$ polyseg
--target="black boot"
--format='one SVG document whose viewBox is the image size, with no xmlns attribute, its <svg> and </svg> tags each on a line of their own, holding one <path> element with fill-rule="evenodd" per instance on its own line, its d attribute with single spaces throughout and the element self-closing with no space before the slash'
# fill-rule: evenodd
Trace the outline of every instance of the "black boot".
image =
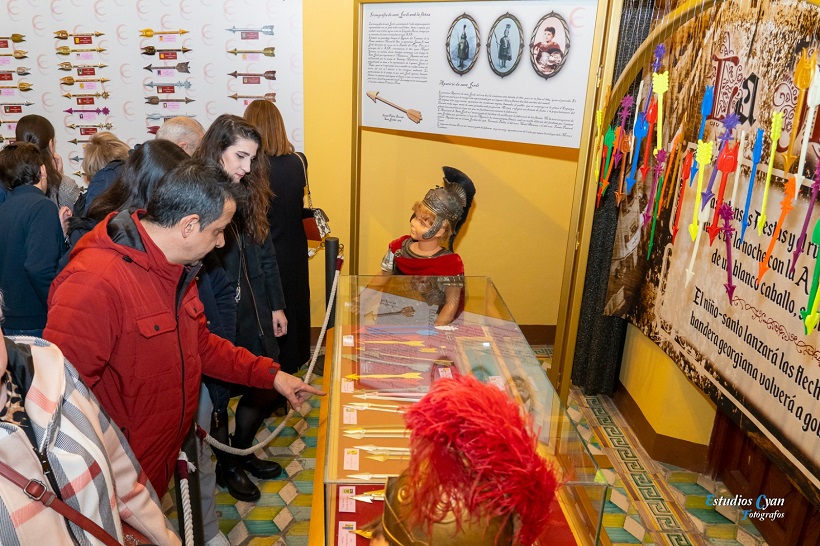
<svg viewBox="0 0 820 546">
<path fill-rule="evenodd" d="M 243 469 L 257 478 L 262 479 L 274 479 L 283 473 L 283 467 L 274 461 L 260 459 L 254 453 L 241 458 L 241 465 Z"/>
<path fill-rule="evenodd" d="M 235 412 L 235 432 L 232 440 L 232 445 L 240 449 L 245 449 L 251 446 L 255 435 L 264 421 L 273 411 L 281 396 L 271 390 L 255 389 L 249 389 L 240 399 Z M 282 474 L 282 466 L 275 462 L 258 458 L 255 454 L 251 454 L 241 459 L 241 465 L 247 472 L 260 479 L 273 479 Z"/>
<path fill-rule="evenodd" d="M 249 502 L 254 502 L 258 500 L 261 494 L 259 489 L 248 477 L 241 467 L 238 457 L 220 452 L 216 468 L 216 478 L 217 484 L 227 489 L 231 495 L 238 500 Z"/>
</svg>

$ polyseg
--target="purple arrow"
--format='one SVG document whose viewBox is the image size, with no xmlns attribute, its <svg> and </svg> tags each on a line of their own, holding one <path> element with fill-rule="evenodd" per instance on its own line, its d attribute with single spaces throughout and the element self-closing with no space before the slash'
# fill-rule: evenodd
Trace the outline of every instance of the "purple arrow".
<svg viewBox="0 0 820 546">
<path fill-rule="evenodd" d="M 727 254 L 727 263 L 726 267 L 727 275 L 727 283 L 724 285 L 726 289 L 730 304 L 733 302 L 733 294 L 735 287 L 733 283 L 731 250 L 732 246 L 731 242 L 732 234 L 735 230 L 731 225 L 731 221 L 733 216 L 733 211 L 732 206 L 727 203 L 722 203 L 719 210 L 719 215 L 724 221 L 723 230 L 726 242 Z"/>
<path fill-rule="evenodd" d="M 800 237 L 798 239 L 793 255 L 790 271 L 791 275 L 794 275 L 795 268 L 797 259 L 802 252 L 804 244 L 806 240 L 808 226 L 813 210 L 813 206 L 817 198 L 820 191 L 820 162 L 815 168 L 814 181 L 811 187 L 812 191 L 810 200 L 807 205 L 807 209 L 802 228 Z"/>
<path fill-rule="evenodd" d="M 665 55 L 666 50 L 665 46 L 662 42 L 654 49 L 654 58 L 652 66 L 654 72 L 658 72 L 661 66 L 661 60 Z M 649 88 L 644 109 L 644 115 L 648 112 L 650 106 L 653 93 L 653 81 L 651 77 L 649 79 Z"/>
<path fill-rule="evenodd" d="M 620 127 L 619 140 L 626 138 L 626 122 L 631 113 L 631 108 L 635 102 L 631 95 L 626 95 L 621 102 L 621 108 L 619 114 L 621 121 Z M 613 158 L 614 162 L 612 168 L 613 170 L 617 169 L 618 165 L 624 154 L 621 150 L 620 143 L 616 145 L 616 150 Z"/>
<path fill-rule="evenodd" d="M 649 221 L 652 217 L 652 212 L 654 208 L 654 203 L 659 176 L 663 170 L 665 161 L 668 154 L 665 150 L 661 149 L 657 153 L 655 165 L 653 169 L 654 173 L 653 182 L 647 206 L 643 213 L 644 227 L 648 225 Z"/>
<path fill-rule="evenodd" d="M 111 111 L 106 107 L 101 108 L 91 109 L 74 109 L 70 108 L 63 111 L 70 114 L 79 113 L 92 113 L 108 115 Z"/>
<path fill-rule="evenodd" d="M 724 118 L 723 124 L 725 129 L 719 138 L 717 139 L 721 141 L 718 156 L 722 152 L 727 143 L 731 138 L 731 132 L 739 124 L 739 114 L 733 113 Z M 718 170 L 717 168 L 713 168 L 707 188 L 702 193 L 702 209 L 703 211 L 714 195 L 712 190 Z"/>
</svg>

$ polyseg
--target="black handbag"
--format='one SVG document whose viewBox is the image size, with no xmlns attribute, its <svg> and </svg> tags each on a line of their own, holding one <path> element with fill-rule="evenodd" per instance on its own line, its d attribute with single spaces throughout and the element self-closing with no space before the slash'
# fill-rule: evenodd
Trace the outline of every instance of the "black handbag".
<svg viewBox="0 0 820 546">
<path fill-rule="evenodd" d="M 304 229 L 308 240 L 315 241 L 322 241 L 326 236 L 330 234 L 329 219 L 325 212 L 320 208 L 313 206 L 306 168 L 304 160 L 300 153 L 295 153 L 302 164 L 307 189 L 308 207 L 302 208 L 302 216 Z"/>
</svg>

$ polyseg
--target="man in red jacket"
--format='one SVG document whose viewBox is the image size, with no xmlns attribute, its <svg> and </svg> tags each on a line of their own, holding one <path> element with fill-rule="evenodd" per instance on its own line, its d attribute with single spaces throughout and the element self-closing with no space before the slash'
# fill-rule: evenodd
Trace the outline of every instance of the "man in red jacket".
<svg viewBox="0 0 820 546">
<path fill-rule="evenodd" d="M 189 159 L 172 170 L 159 182 L 144 211 L 112 213 L 77 243 L 68 265 L 51 285 L 45 338 L 59 345 L 124 434 L 160 498 L 167 489 L 179 451 L 196 415 L 201 373 L 226 381 L 262 388 L 275 388 L 297 409 L 311 394 L 325 394 L 293 376 L 279 370 L 279 364 L 267 358 L 258 357 L 209 332 L 195 283 L 201 259 L 216 246 L 224 245 L 223 233 L 236 211 L 237 187 L 219 166 Z"/>
</svg>

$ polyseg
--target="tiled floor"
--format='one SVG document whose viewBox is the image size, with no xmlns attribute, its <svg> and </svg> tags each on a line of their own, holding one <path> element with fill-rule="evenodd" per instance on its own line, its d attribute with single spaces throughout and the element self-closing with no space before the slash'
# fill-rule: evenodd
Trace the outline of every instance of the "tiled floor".
<svg viewBox="0 0 820 546">
<path fill-rule="evenodd" d="M 611 485 L 603 520 L 604 528 L 601 543 L 606 545 L 647 544 L 678 546 L 710 546 L 765 545 L 754 529 L 737 523 L 737 514 L 719 513 L 705 506 L 705 495 L 711 493 L 721 494 L 720 486 L 695 474 L 655 462 L 648 456 L 611 400 L 604 396 L 585 396 L 573 387 L 567 410 L 595 456 L 600 454 L 610 461 L 611 469 L 603 473 Z M 279 436 L 264 451 L 266 456 L 280 463 L 286 470 L 287 478 L 271 481 L 257 481 L 263 496 L 256 504 L 236 501 L 224 489 L 216 496 L 221 529 L 235 546 L 303 546 L 307 544 L 315 468 L 319 399 L 311 400 L 313 410 L 305 417 L 292 418 Z M 545 371 L 551 366 L 552 347 L 532 346 Z M 267 422 L 268 430 L 273 430 L 282 418 L 272 418 Z M 317 386 L 322 382 L 320 377 L 311 381 Z M 263 430 L 258 437 L 268 434 Z"/>
</svg>

